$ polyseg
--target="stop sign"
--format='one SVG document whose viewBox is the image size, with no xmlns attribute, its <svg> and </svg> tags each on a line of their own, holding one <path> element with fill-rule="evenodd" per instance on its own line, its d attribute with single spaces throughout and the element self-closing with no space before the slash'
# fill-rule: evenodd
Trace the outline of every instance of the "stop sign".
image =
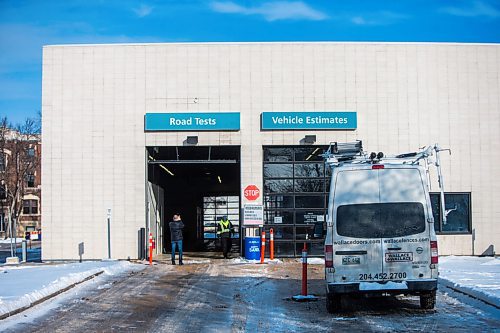
<svg viewBox="0 0 500 333">
<path fill-rule="evenodd" d="M 248 185 L 244 190 L 244 195 L 247 200 L 255 200 L 259 197 L 260 193 L 260 191 L 257 186 L 253 185 Z"/>
</svg>

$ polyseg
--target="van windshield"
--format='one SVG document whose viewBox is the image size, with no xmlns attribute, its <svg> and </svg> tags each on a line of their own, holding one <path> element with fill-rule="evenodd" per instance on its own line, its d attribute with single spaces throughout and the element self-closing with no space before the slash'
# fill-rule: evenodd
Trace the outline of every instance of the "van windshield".
<svg viewBox="0 0 500 333">
<path fill-rule="evenodd" d="M 337 228 L 337 233 L 342 236 L 360 238 L 391 238 L 407 236 L 421 233 L 425 231 L 425 221 L 424 206 L 420 203 L 412 202 L 400 203 L 378 203 L 364 204 L 342 205 L 337 208 L 337 218 L 336 222 Z"/>
</svg>

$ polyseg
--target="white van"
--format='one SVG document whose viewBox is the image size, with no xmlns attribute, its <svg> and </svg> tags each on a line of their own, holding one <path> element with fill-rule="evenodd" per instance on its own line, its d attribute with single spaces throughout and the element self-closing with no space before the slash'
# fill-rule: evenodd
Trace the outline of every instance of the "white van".
<svg viewBox="0 0 500 333">
<path fill-rule="evenodd" d="M 402 294 L 419 295 L 421 308 L 431 309 L 435 306 L 438 272 L 438 261 L 437 242 L 430 200 L 427 173 L 425 168 L 417 164 L 387 163 L 381 160 L 364 163 L 343 163 L 333 167 L 328 209 L 327 230 L 325 241 L 325 274 L 327 289 L 327 308 L 329 312 L 335 312 L 341 309 L 342 296 L 348 294 L 360 294 L 393 295 Z"/>
</svg>

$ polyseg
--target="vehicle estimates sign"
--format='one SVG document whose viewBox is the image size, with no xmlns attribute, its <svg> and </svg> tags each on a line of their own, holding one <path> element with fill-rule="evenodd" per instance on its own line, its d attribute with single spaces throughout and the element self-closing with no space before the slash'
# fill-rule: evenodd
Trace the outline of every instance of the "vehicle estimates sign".
<svg viewBox="0 0 500 333">
<path fill-rule="evenodd" d="M 244 204 L 243 221 L 244 225 L 262 225 L 264 224 L 263 213 L 263 205 L 255 204 L 246 204 L 245 206 Z"/>
<path fill-rule="evenodd" d="M 240 113 L 236 112 L 222 112 L 206 113 L 199 112 L 195 113 L 147 113 L 145 116 L 145 131 L 215 131 L 232 130 L 236 131 L 240 129 Z"/>
<path fill-rule="evenodd" d="M 263 112 L 261 118 L 262 130 L 301 130 L 305 129 L 310 130 L 352 130 L 357 128 L 357 112 Z"/>
</svg>

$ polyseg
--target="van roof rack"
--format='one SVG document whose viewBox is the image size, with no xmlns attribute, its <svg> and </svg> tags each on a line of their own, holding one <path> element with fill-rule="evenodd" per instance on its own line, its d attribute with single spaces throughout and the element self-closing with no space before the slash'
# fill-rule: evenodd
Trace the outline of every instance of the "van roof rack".
<svg viewBox="0 0 500 333">
<path fill-rule="evenodd" d="M 411 152 L 387 156 L 381 152 L 377 153 L 373 152 L 369 154 L 363 151 L 362 140 L 356 140 L 358 141 L 345 143 L 331 142 L 327 151 L 321 155 L 325 159 L 327 164 L 338 166 L 342 164 L 361 164 L 365 163 L 370 164 L 382 163 L 393 164 L 419 164 L 420 160 L 424 159 L 426 160 L 435 153 L 437 154 L 441 151 L 451 151 L 448 149 L 441 149 L 438 144 L 421 147 L 418 152 Z"/>
<path fill-rule="evenodd" d="M 331 142 L 327 151 L 322 155 L 327 165 L 333 168 L 343 165 L 366 164 L 377 164 L 381 163 L 388 164 L 400 164 L 419 165 L 422 160 L 428 179 L 428 186 L 430 191 L 430 179 L 429 166 L 434 165 L 437 170 L 438 181 L 440 192 L 441 207 L 443 224 L 446 224 L 446 215 L 450 212 L 445 209 L 444 183 L 439 153 L 443 151 L 447 151 L 451 154 L 451 150 L 442 148 L 437 144 L 421 147 L 418 152 L 409 152 L 390 156 L 386 156 L 381 152 L 377 153 L 373 152 L 368 155 L 363 151 L 361 139 L 354 142 L 345 143 Z"/>
<path fill-rule="evenodd" d="M 362 145 L 362 140 L 358 140 L 354 142 L 343 143 L 335 142 L 330 142 L 328 150 L 322 155 L 326 160 L 332 159 L 332 158 L 339 162 L 353 160 L 357 157 L 361 157 L 364 156 Z"/>
</svg>

